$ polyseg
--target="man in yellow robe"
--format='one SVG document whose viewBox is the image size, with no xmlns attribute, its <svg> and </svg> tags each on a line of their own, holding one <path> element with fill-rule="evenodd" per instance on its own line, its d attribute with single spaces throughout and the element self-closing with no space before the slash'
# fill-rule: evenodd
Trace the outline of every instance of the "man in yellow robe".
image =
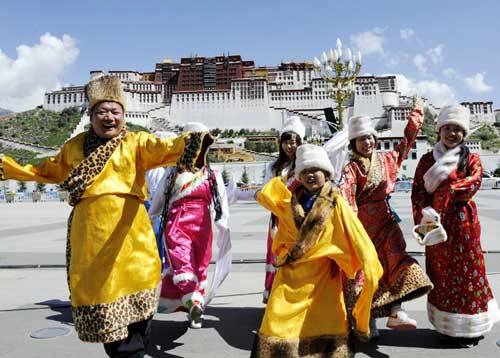
<svg viewBox="0 0 500 358">
<path fill-rule="evenodd" d="M 349 357 L 353 355 L 348 341 L 349 329 L 343 291 L 341 269 L 350 278 L 359 270 L 366 272 L 363 290 L 353 311 L 356 322 L 356 330 L 361 337 L 368 338 L 371 301 L 383 272 L 375 248 L 357 217 L 340 193 L 328 180 L 333 174 L 333 168 L 323 148 L 305 143 L 297 149 L 295 171 L 301 185 L 291 192 L 280 177 L 272 179 L 256 195 L 256 200 L 278 218 L 278 229 L 273 242 L 273 252 L 277 257 L 276 265 L 278 269 L 253 351 L 253 357 L 301 357 L 306 356 Z"/>
<path fill-rule="evenodd" d="M 174 165 L 183 152 L 187 136 L 165 139 L 161 139 L 144 132 L 134 133 L 126 131 L 124 117 L 126 103 L 120 79 L 110 76 L 105 76 L 89 82 L 87 89 L 91 129 L 72 138 L 65 143 L 56 157 L 49 158 L 37 166 L 21 166 L 8 156 L 0 157 L 0 180 L 11 179 L 49 183 L 60 183 L 69 191 L 69 202 L 74 208 L 68 221 L 67 268 L 73 318 L 78 336 L 82 341 L 104 343 L 104 347 L 109 356 L 143 357 L 147 345 L 151 319 L 157 309 L 161 267 L 155 237 L 145 208 L 143 204 L 146 197 L 145 171 L 160 166 Z"/>
</svg>

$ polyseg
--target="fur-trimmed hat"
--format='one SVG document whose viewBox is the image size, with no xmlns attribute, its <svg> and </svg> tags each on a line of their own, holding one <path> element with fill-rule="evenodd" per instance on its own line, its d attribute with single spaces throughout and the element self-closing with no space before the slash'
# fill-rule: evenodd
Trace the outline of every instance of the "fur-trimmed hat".
<svg viewBox="0 0 500 358">
<path fill-rule="evenodd" d="M 371 118 L 368 116 L 356 116 L 348 119 L 348 137 L 349 141 L 358 137 L 368 135 L 372 135 L 376 136 L 377 133 L 373 126 Z"/>
<path fill-rule="evenodd" d="M 449 124 L 454 124 L 462 128 L 467 136 L 470 128 L 470 111 L 466 108 L 460 105 L 450 105 L 442 108 L 438 116 L 436 124 L 438 133 L 442 126 Z"/>
<path fill-rule="evenodd" d="M 184 125 L 183 130 L 185 132 L 189 132 L 187 131 L 196 132 L 209 132 L 209 128 L 204 124 L 200 122 L 188 122 Z"/>
<path fill-rule="evenodd" d="M 332 164 L 329 159 L 328 155 L 324 148 L 315 145 L 309 144 L 303 144 L 298 147 L 296 153 L 295 166 L 295 174 L 297 178 L 303 170 L 311 168 L 318 168 L 328 173 L 330 178 L 333 177 L 334 171 Z"/>
<path fill-rule="evenodd" d="M 304 139 L 306 129 L 304 125 L 298 116 L 292 116 L 286 119 L 283 127 L 280 131 L 280 137 L 283 133 L 287 132 L 291 132 L 296 134 L 302 139 Z"/>
<path fill-rule="evenodd" d="M 88 99 L 89 103 L 88 107 L 90 112 L 98 103 L 106 101 L 119 103 L 122 107 L 125 112 L 126 108 L 126 101 L 122 86 L 121 80 L 115 76 L 102 76 L 90 81 L 86 87 L 86 92 Z"/>
</svg>

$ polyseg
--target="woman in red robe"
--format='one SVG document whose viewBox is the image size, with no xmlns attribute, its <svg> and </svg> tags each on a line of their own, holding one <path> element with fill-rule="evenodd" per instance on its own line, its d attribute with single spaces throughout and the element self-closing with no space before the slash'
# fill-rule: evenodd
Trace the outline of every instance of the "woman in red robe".
<svg viewBox="0 0 500 358">
<path fill-rule="evenodd" d="M 485 263 L 480 242 L 480 224 L 478 218 L 476 205 L 472 198 L 480 187 L 483 169 L 478 154 L 470 152 L 463 142 L 469 130 L 469 112 L 463 107 L 458 105 L 444 107 L 439 114 L 437 125 L 439 140 L 432 151 L 422 156 L 416 170 L 412 193 L 413 216 L 416 224 L 421 224 L 423 208 L 432 207 L 440 216 L 440 221 L 447 235 L 447 241 L 426 247 L 426 270 L 435 288 L 429 293 L 427 308 L 429 320 L 440 334 L 449 337 L 454 337 L 461 346 L 475 345 L 482 335 L 490 330 L 495 322 L 500 321 L 500 314 L 486 275 Z"/>
<path fill-rule="evenodd" d="M 376 152 L 377 137 L 369 116 L 350 118 L 348 126 L 350 145 L 352 149 L 352 157 L 344 170 L 343 194 L 355 211 L 374 244 L 384 271 L 372 303 L 372 318 L 388 316 L 387 327 L 397 329 L 416 329 L 416 321 L 410 318 L 401 306 L 401 302 L 413 299 L 426 294 L 433 288 L 429 279 L 417 262 L 406 251 L 406 243 L 402 232 L 398 224 L 399 219 L 388 203 L 388 195 L 393 191 L 399 170 L 416 140 L 417 134 L 423 123 L 423 111 L 415 108 L 409 116 L 402 141 L 389 152 Z M 362 273 L 360 273 L 356 282 L 349 282 L 346 287 L 348 307 L 352 307 L 362 285 Z M 373 319 L 371 325 L 372 337 L 379 335 Z"/>
</svg>

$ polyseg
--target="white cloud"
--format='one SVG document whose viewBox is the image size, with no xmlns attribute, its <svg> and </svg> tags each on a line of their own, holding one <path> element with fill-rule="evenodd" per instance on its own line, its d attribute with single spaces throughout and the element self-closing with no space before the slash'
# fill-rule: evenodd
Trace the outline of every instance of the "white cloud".
<svg viewBox="0 0 500 358">
<path fill-rule="evenodd" d="M 401 29 L 400 31 L 400 35 L 401 39 L 405 40 L 406 41 L 408 40 L 415 35 L 415 31 L 411 28 L 406 28 L 408 29 Z"/>
<path fill-rule="evenodd" d="M 443 54 L 443 44 L 439 45 L 426 51 L 426 53 L 434 64 L 437 64 L 443 62 L 444 57 Z"/>
<path fill-rule="evenodd" d="M 457 103 L 456 91 L 451 87 L 448 84 L 436 81 L 416 81 L 401 74 L 396 74 L 398 89 L 402 94 L 408 96 L 419 95 L 428 99 L 434 106 L 441 107 L 445 105 Z"/>
<path fill-rule="evenodd" d="M 382 55 L 384 52 L 384 47 L 383 47 L 385 40 L 384 35 L 384 31 L 379 28 L 374 28 L 372 30 L 356 34 L 350 35 L 350 40 L 354 48 L 355 48 L 361 51 L 362 55 L 378 54 Z"/>
<path fill-rule="evenodd" d="M 473 76 L 464 78 L 464 81 L 467 87 L 472 91 L 478 93 L 482 93 L 490 91 L 494 88 L 493 87 L 485 83 L 485 72 L 481 72 L 483 73 L 477 73 Z"/>
<path fill-rule="evenodd" d="M 65 34 L 60 39 L 47 33 L 40 37 L 40 42 L 32 46 L 21 45 L 16 48 L 17 58 L 9 58 L 0 48 L 0 107 L 18 111 L 31 109 L 43 103 L 44 93 L 59 87 L 65 68 L 73 63 L 79 55 L 79 50 L 76 45 L 76 41 L 70 36 Z"/>
<path fill-rule="evenodd" d="M 427 74 L 427 69 L 426 64 L 427 60 L 426 59 L 423 55 L 419 54 L 418 54 L 414 56 L 413 62 L 418 69 L 422 74 Z"/>
<path fill-rule="evenodd" d="M 459 76 L 458 71 L 453 68 L 449 67 L 447 68 L 445 68 L 442 72 L 444 76 L 450 79 L 454 79 L 458 77 Z"/>
</svg>

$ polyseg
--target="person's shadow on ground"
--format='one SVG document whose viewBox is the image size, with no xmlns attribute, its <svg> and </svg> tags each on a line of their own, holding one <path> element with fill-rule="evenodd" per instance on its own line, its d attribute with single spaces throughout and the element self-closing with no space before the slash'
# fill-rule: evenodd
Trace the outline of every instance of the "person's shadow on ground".
<svg viewBox="0 0 500 358">
<path fill-rule="evenodd" d="M 213 328 L 228 345 L 237 349 L 251 351 L 253 345 L 255 334 L 259 327 L 264 310 L 263 308 L 249 307 L 225 307 L 213 305 L 206 308 L 205 315 L 217 317 L 217 320 L 207 318 L 204 320 L 202 329 Z M 175 355 L 169 354 L 168 351 L 174 349 L 182 344 L 174 342 L 188 331 L 188 321 L 183 321 L 153 320 L 152 325 L 152 333 L 148 353 L 151 357 L 158 358 L 178 357 Z"/>
<path fill-rule="evenodd" d="M 439 335 L 435 330 L 426 328 L 428 329 L 404 330 L 398 330 L 380 329 L 380 338 L 371 341 L 367 343 L 362 343 L 358 341 L 355 341 L 355 349 L 356 353 L 363 353 L 372 358 L 386 358 L 390 356 L 377 350 L 380 346 L 407 347 L 429 349 L 455 349 L 460 348 L 456 345 L 447 343 L 442 341 Z"/>
<path fill-rule="evenodd" d="M 49 306 L 50 310 L 58 314 L 46 317 L 46 319 L 56 321 L 64 324 L 73 325 L 73 321 L 71 309 L 71 305 L 69 301 L 62 301 L 58 299 L 50 300 L 41 302 L 37 302 L 36 305 L 45 306 Z"/>
</svg>

